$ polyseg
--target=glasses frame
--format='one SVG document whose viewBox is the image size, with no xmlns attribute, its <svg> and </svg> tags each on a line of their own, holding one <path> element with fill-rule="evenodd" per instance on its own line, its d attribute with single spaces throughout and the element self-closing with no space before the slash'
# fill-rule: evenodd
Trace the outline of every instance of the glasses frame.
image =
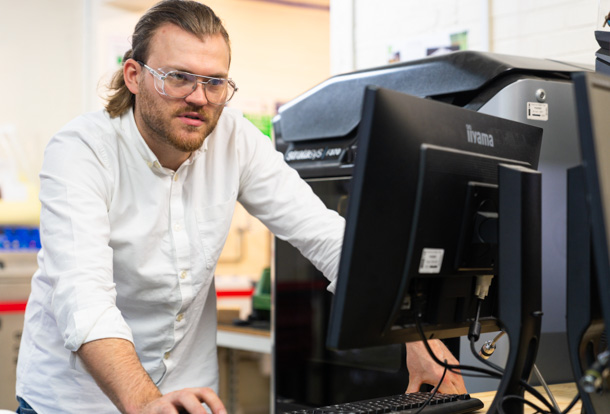
<svg viewBox="0 0 610 414">
<path fill-rule="evenodd" d="M 238 88 L 233 80 L 229 78 L 220 78 L 194 74 L 184 71 L 172 69 L 167 71 L 161 68 L 157 69 L 158 70 L 153 69 L 141 61 L 136 60 L 136 62 L 149 71 L 152 76 L 161 82 L 161 88 L 160 90 L 156 81 L 155 84 L 155 88 L 159 94 L 174 99 L 184 99 L 193 93 L 199 84 L 203 84 L 203 89 L 207 102 L 213 105 L 224 105 L 229 102 L 238 90 Z M 197 79 L 191 91 L 183 96 L 172 96 L 165 92 L 165 79 L 171 74 L 176 72 L 183 73 L 199 78 L 207 79 L 207 81 L 203 81 Z M 228 85 L 233 88 L 233 93 L 222 103 L 217 103 L 213 102 L 208 98 L 206 86 L 213 80 L 222 80 L 227 81 Z"/>
</svg>

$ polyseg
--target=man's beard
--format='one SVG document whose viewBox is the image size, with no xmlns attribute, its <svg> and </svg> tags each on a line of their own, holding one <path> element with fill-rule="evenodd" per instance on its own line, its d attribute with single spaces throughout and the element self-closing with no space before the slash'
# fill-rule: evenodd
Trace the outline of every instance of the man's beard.
<svg viewBox="0 0 610 414">
<path fill-rule="evenodd" d="M 204 118 L 206 123 L 201 127 L 197 127 L 186 125 L 182 126 L 186 132 L 197 131 L 200 133 L 195 140 L 189 135 L 190 138 L 182 138 L 177 134 L 171 132 L 171 127 L 170 123 L 176 114 L 172 114 L 168 120 L 164 118 L 165 114 L 160 111 L 153 98 L 146 87 L 140 87 L 139 94 L 138 105 L 140 105 L 139 111 L 146 128 L 149 131 L 154 135 L 153 139 L 160 142 L 170 145 L 176 149 L 183 152 L 192 152 L 201 148 L 206 138 L 215 128 L 222 109 L 212 112 L 211 116 L 202 112 L 202 108 L 190 106 L 180 109 L 179 113 L 190 112 L 196 112 L 201 114 Z"/>
</svg>

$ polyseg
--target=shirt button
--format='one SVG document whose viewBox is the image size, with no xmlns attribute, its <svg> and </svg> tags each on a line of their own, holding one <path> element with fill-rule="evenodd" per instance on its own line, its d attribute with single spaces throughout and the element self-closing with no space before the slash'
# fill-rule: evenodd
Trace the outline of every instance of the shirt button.
<svg viewBox="0 0 610 414">
<path fill-rule="evenodd" d="M 175 224 L 174 226 L 174 230 L 176 231 L 180 231 L 181 229 L 181 228 L 180 224 Z"/>
<path fill-rule="evenodd" d="M 184 314 L 182 313 L 180 314 L 178 314 L 176 318 L 177 323 L 178 322 L 181 322 L 183 319 L 184 318 Z"/>
<path fill-rule="evenodd" d="M 164 354 L 164 358 L 165 360 L 169 359 L 170 355 L 170 352 L 169 351 Z"/>
<path fill-rule="evenodd" d="M 174 174 L 173 179 L 174 181 L 178 181 L 178 174 Z"/>
<path fill-rule="evenodd" d="M 180 274 L 180 278 L 183 279 L 185 279 L 187 277 L 187 273 L 186 271 L 182 271 Z"/>
</svg>

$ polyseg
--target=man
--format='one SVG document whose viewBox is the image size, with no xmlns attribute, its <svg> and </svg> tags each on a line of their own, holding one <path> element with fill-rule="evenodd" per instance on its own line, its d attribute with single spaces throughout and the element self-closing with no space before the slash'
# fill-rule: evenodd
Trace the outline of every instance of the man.
<svg viewBox="0 0 610 414">
<path fill-rule="evenodd" d="M 40 413 L 75 412 L 176 413 L 180 410 L 202 414 L 202 401 L 215 413 L 226 413 L 216 393 L 218 377 L 216 353 L 216 305 L 213 278 L 215 266 L 228 232 L 235 202 L 239 201 L 277 235 L 299 248 L 331 281 L 336 276 L 344 223 L 337 213 L 328 210 L 261 134 L 236 111 L 224 106 L 237 88 L 229 78 L 230 46 L 228 35 L 213 10 L 197 2 L 169 0 L 152 7 L 138 22 L 121 71 L 113 78 L 112 94 L 105 111 L 83 115 L 67 125 L 48 143 L 41 175 L 41 247 L 38 270 L 33 279 L 18 363 L 17 395 L 22 406 Z M 427 355 L 422 368 L 412 374 L 414 388 L 424 381 L 439 380 L 438 372 L 428 371 Z M 452 374 L 441 390 L 463 392 L 461 378 Z M 415 344 L 410 358 L 417 357 L 419 348 Z M 439 354 L 446 349 L 435 342 Z"/>
</svg>

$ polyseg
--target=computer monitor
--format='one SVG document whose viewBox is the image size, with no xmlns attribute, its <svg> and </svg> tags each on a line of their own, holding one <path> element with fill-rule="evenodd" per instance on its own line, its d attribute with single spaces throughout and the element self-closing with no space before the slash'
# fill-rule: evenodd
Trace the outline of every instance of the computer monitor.
<svg viewBox="0 0 610 414">
<path fill-rule="evenodd" d="M 589 413 L 605 413 L 610 405 L 610 359 L 607 336 L 610 325 L 610 165 L 606 159 L 610 151 L 610 118 L 607 113 L 610 108 L 610 77 L 593 73 L 582 73 L 574 76 L 574 83 L 582 161 L 582 165 L 569 171 L 568 180 L 568 282 L 567 308 L 568 338 L 573 370 L 585 410 Z"/>
<path fill-rule="evenodd" d="M 416 326 L 419 322 L 427 338 L 446 338 L 466 335 L 477 310 L 476 284 L 481 277 L 494 275 L 489 295 L 479 313 L 483 331 L 505 330 L 517 341 L 511 344 L 508 365 L 517 365 L 511 388 L 521 379 L 527 378 L 534 360 L 540 328 L 540 176 L 533 170 L 538 166 L 542 129 L 382 88 L 368 87 L 365 92 L 362 120 L 358 133 L 358 147 L 347 211 L 346 228 L 336 291 L 331 312 L 327 345 L 337 350 L 421 340 Z"/>
</svg>

